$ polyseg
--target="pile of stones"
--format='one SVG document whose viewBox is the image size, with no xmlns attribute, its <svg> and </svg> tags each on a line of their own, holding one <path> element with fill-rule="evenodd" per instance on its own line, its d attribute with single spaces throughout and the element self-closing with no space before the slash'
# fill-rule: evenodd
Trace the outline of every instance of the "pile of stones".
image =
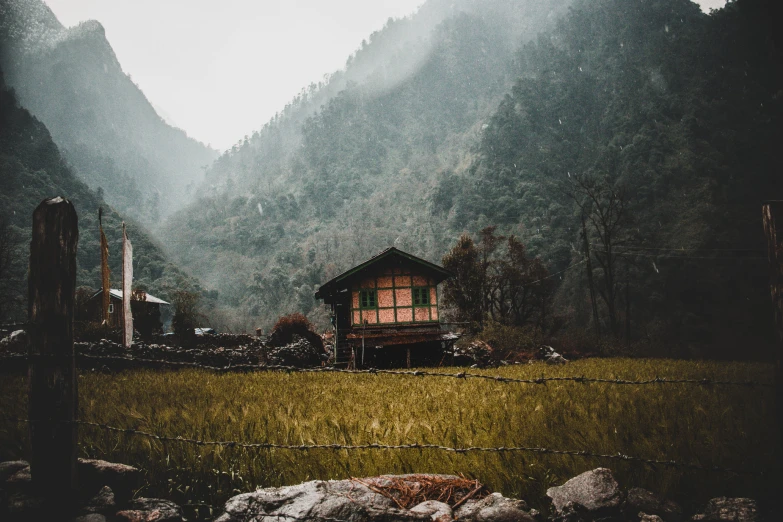
<svg viewBox="0 0 783 522">
<path fill-rule="evenodd" d="M 99 371 L 115 371 L 140 367 L 160 368 L 171 367 L 164 362 L 193 363 L 206 366 L 224 368 L 261 365 L 281 365 L 305 368 L 321 366 L 328 358 L 328 354 L 324 349 L 297 335 L 287 344 L 275 346 L 262 339 L 246 335 L 218 334 L 199 337 L 195 347 L 173 346 L 165 342 L 171 338 L 160 337 L 156 343 L 141 341 L 134 343 L 129 351 L 119 343 L 106 339 L 95 342 L 75 342 L 74 347 L 76 354 L 92 356 L 97 359 L 83 358 L 79 359 L 79 366 L 84 369 Z M 24 331 L 18 331 L 0 339 L 0 358 L 4 359 L 2 372 L 19 372 L 27 370 L 27 362 L 22 356 L 26 355 L 26 337 Z M 138 361 L 144 359 L 161 363 Z"/>
<path fill-rule="evenodd" d="M 360 480 L 312 481 L 293 486 L 260 489 L 233 497 L 226 503 L 215 522 L 274 521 L 407 522 L 419 521 L 454 522 L 763 522 L 753 499 L 720 497 L 710 500 L 700 513 L 687 516 L 678 504 L 640 488 L 622 490 L 608 468 L 598 468 L 582 474 L 546 492 L 551 501 L 548 517 L 527 505 L 525 501 L 507 498 L 499 493 L 485 494 L 482 499 L 465 496 L 459 501 L 426 500 L 407 509 L 380 488 L 386 480 L 397 484 L 408 481 L 411 489 L 417 489 L 416 480 L 465 481 L 462 477 L 443 475 L 414 475 L 384 476 Z M 141 481 L 139 469 L 103 461 L 79 459 L 80 488 L 70 514 L 61 506 L 53 507 L 34 493 L 28 463 L 21 461 L 0 463 L 0 520 L 15 522 L 25 520 L 64 520 L 75 522 L 184 522 L 183 508 L 165 499 L 131 498 Z"/>
</svg>

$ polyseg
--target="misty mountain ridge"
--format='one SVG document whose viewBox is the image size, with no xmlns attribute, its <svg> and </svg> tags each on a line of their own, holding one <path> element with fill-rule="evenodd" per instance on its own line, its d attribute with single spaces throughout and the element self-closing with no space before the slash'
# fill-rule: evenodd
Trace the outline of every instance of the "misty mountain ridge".
<svg viewBox="0 0 783 522">
<path fill-rule="evenodd" d="M 77 210 L 79 221 L 79 246 L 77 254 L 77 284 L 97 289 L 101 283 L 101 274 L 98 223 L 98 208 L 103 207 L 103 226 L 109 242 L 111 277 L 114 285 L 118 285 L 121 274 L 121 251 L 122 223 L 127 222 L 129 236 L 134 246 L 134 287 L 144 289 L 165 299 L 171 299 L 177 290 L 201 291 L 198 282 L 174 265 L 153 238 L 133 219 L 115 212 L 98 194 L 77 178 L 63 160 L 46 127 L 27 111 L 19 106 L 12 92 L 7 89 L 0 69 L 0 222 L 5 226 L 9 226 L 20 242 L 15 249 L 16 258 L 0 287 L 3 304 L 0 308 L 0 320 L 22 320 L 27 314 L 25 299 L 26 292 L 25 277 L 33 211 L 43 199 L 57 195 L 69 199 Z"/>
<path fill-rule="evenodd" d="M 108 200 L 120 209 L 132 211 L 144 222 L 153 224 L 186 202 L 188 186 L 192 191 L 203 175 L 203 170 L 218 155 L 215 151 L 188 137 L 185 132 L 169 125 L 161 118 L 142 92 L 122 70 L 99 21 L 85 21 L 72 28 L 63 27 L 48 7 L 40 0 L 0 0 L 0 64 L 5 72 L 7 84 L 14 89 L 21 104 L 47 125 L 66 159 L 80 176 L 94 189 L 100 188 Z"/>
</svg>

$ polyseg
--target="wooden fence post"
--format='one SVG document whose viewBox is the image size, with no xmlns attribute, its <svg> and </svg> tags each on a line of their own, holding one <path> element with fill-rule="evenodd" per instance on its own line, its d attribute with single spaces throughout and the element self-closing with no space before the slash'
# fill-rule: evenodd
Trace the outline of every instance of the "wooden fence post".
<svg viewBox="0 0 783 522">
<path fill-rule="evenodd" d="M 68 500 L 76 488 L 76 468 L 77 427 L 75 423 L 77 407 L 77 390 L 73 338 L 73 323 L 76 280 L 76 256 L 78 240 L 78 221 L 75 209 L 69 200 L 58 197 L 45 200 L 34 210 L 29 272 L 28 304 L 29 368 L 29 404 L 30 438 L 32 448 L 31 471 L 33 483 L 43 496 Z"/>
<path fill-rule="evenodd" d="M 780 437 L 778 450 L 783 459 L 783 232 L 778 239 L 776 229 L 777 223 L 783 224 L 783 201 L 770 201 L 763 204 L 763 221 L 765 234 L 767 238 L 770 270 L 770 286 L 777 340 L 775 379 L 775 403 L 777 425 Z"/>
</svg>

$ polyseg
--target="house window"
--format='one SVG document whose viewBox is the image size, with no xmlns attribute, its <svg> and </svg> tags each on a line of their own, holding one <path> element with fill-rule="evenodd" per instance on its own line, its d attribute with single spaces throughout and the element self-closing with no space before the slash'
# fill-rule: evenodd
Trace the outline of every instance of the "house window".
<svg viewBox="0 0 783 522">
<path fill-rule="evenodd" d="M 112 303 L 110 303 L 108 308 L 108 312 L 109 314 L 113 314 L 114 312 L 114 304 Z"/>
<path fill-rule="evenodd" d="M 413 306 L 424 306 L 429 305 L 429 296 L 430 292 L 428 287 L 415 287 L 412 289 L 413 293 Z"/>
<path fill-rule="evenodd" d="M 360 294 L 360 307 L 364 309 L 365 308 L 376 308 L 377 298 L 376 294 L 376 290 L 362 290 Z"/>
</svg>

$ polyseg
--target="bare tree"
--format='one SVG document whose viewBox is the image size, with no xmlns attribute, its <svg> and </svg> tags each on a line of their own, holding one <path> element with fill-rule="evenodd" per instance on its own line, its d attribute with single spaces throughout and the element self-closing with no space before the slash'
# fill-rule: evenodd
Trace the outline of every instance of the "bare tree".
<svg viewBox="0 0 783 522">
<path fill-rule="evenodd" d="M 618 262 L 622 246 L 628 242 L 631 226 L 631 216 L 629 210 L 629 198 L 623 186 L 619 186 L 608 177 L 599 177 L 591 175 L 573 175 L 565 191 L 577 204 L 583 216 L 591 226 L 589 232 L 585 230 L 586 234 L 597 240 L 592 250 L 601 274 L 597 288 L 598 294 L 606 306 L 611 330 L 614 335 L 619 335 L 617 308 L 620 289 Z"/>
</svg>

